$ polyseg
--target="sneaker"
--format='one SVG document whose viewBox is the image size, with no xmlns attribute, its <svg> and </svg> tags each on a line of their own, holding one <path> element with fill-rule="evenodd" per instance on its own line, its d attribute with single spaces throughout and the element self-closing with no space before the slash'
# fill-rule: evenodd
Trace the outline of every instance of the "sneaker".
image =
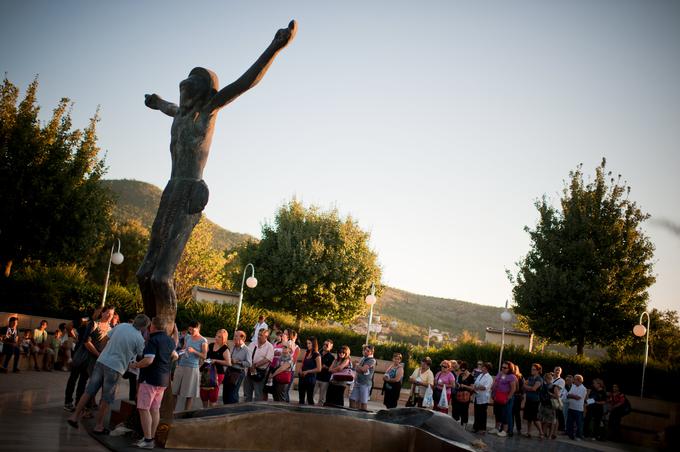
<svg viewBox="0 0 680 452">
<path fill-rule="evenodd" d="M 502 431 L 498 431 L 497 434 L 500 437 L 506 437 L 507 435 L 507 433 L 506 432 L 501 430 Z"/>
<path fill-rule="evenodd" d="M 68 403 L 64 405 L 63 410 L 69 412 L 74 412 L 75 410 L 75 406 L 72 404 L 74 403 Z"/>
<path fill-rule="evenodd" d="M 487 433 L 494 434 L 498 434 L 498 430 L 496 428 L 492 428 L 492 429 L 487 430 Z"/>
<path fill-rule="evenodd" d="M 136 447 L 144 449 L 152 449 L 156 446 L 153 440 L 148 441 L 143 438 L 141 440 L 136 443 L 135 444 Z"/>
</svg>

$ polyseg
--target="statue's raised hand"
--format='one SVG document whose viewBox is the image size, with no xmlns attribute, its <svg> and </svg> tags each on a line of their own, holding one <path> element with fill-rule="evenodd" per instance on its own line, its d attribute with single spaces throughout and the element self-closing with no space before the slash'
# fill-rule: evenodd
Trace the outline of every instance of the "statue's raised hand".
<svg viewBox="0 0 680 452">
<path fill-rule="evenodd" d="M 274 38 L 273 44 L 279 49 L 284 47 L 293 40 L 296 34 L 297 30 L 297 22 L 293 19 L 289 24 L 287 28 L 283 28 L 278 30 Z"/>
<path fill-rule="evenodd" d="M 156 94 L 145 94 L 145 105 L 150 108 L 156 110 L 160 109 L 160 102 L 161 98 Z"/>
</svg>

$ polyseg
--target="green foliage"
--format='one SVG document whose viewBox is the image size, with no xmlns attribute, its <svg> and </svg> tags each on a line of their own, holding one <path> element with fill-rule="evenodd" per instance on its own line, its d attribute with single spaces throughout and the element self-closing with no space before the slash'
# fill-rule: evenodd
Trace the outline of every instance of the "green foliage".
<svg viewBox="0 0 680 452">
<path fill-rule="evenodd" d="M 185 301 L 191 299 L 191 288 L 196 285 L 211 288 L 222 288 L 222 272 L 226 261 L 222 253 L 212 246 L 213 228 L 206 220 L 204 215 L 201 219 L 194 229 L 175 271 L 174 278 L 175 289 L 178 300 Z"/>
<path fill-rule="evenodd" d="M 0 308 L 8 311 L 67 319 L 72 319 L 85 315 L 91 315 L 95 308 L 100 305 L 104 286 L 90 282 L 84 269 L 74 264 L 51 267 L 35 262 L 26 265 L 15 273 L 12 278 L 0 278 Z M 109 285 L 106 303 L 115 307 L 124 321 L 143 311 L 139 294 L 116 284 Z"/>
<path fill-rule="evenodd" d="M 121 242 L 121 252 L 124 256 L 124 262 L 119 265 L 112 265 L 110 280 L 132 289 L 137 287 L 136 273 L 142 262 L 147 249 L 149 237 L 149 230 L 138 221 L 130 218 L 122 223 L 114 223 L 109 241 L 103 243 L 97 254 L 97 259 L 88 270 L 91 279 L 96 282 L 104 283 L 111 252 L 111 246 L 115 246 L 117 251 L 117 237 Z"/>
<path fill-rule="evenodd" d="M 254 263 L 259 285 L 248 292 L 248 298 L 259 306 L 291 313 L 297 318 L 328 319 L 347 321 L 366 309 L 364 298 L 369 292 L 372 282 L 379 283 L 381 275 L 376 254 L 368 248 L 369 234 L 361 230 L 352 218 L 340 219 L 336 210 L 324 212 L 315 207 L 306 208 L 295 199 L 279 209 L 273 224 L 264 224 L 262 231 L 262 239 L 259 243 L 247 242 L 236 249 L 236 258 L 231 261 L 225 270 L 233 285 L 240 285 L 242 268 L 248 263 Z"/>
<path fill-rule="evenodd" d="M 649 355 L 652 359 L 664 363 L 675 363 L 680 362 L 680 325 L 677 311 L 668 310 L 662 311 L 653 308 L 649 313 L 650 319 L 649 346 Z M 637 338 L 631 334 L 626 341 L 621 342 L 618 347 L 610 347 L 609 354 L 614 358 L 618 358 L 626 356 L 631 356 L 642 357 L 644 353 L 645 338 Z"/>
<path fill-rule="evenodd" d="M 54 110 L 51 119 L 42 126 L 38 118 L 39 108 L 36 102 L 37 78 L 28 86 L 24 98 L 19 102 L 18 89 L 6 77 L 0 89 L 0 206 L 0 263 L 8 277 L 13 262 L 19 264 L 25 259 L 40 260 L 47 263 L 68 262 L 88 263 L 93 259 L 92 250 L 97 249 L 109 228 L 111 201 L 107 192 L 98 184 L 105 171 L 104 161 L 98 157 L 96 126 L 99 119 L 96 113 L 84 130 L 72 129 L 70 113 L 71 102 L 64 97 Z"/>
<path fill-rule="evenodd" d="M 569 184 L 565 187 L 559 210 L 549 204 L 545 197 L 536 203 L 539 214 L 539 222 L 534 230 L 526 228 L 532 243 L 530 251 L 520 262 L 513 293 L 516 305 L 515 312 L 524 317 L 528 325 L 536 334 L 554 341 L 577 346 L 578 353 L 582 355 L 585 344 L 610 345 L 630 335 L 630 329 L 646 306 L 648 298 L 647 288 L 655 281 L 652 270 L 653 245 L 641 230 L 641 225 L 648 217 L 628 197 L 630 190 L 620 179 L 609 179 L 603 159 L 592 182 L 584 183 L 581 166 L 571 172 Z"/>
</svg>

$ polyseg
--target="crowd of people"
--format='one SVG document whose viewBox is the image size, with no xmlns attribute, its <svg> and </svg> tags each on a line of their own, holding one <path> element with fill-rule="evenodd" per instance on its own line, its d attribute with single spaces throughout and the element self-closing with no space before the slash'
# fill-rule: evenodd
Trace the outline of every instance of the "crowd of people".
<svg viewBox="0 0 680 452">
<path fill-rule="evenodd" d="M 433 362 L 426 357 L 409 378 L 413 389 L 406 405 L 431 408 L 451 415 L 464 426 L 468 424 L 470 407 L 473 403 L 474 422 L 471 431 L 482 434 L 489 433 L 504 437 L 511 437 L 516 433 L 528 438 L 553 439 L 560 433 L 577 440 L 588 438 L 600 440 L 620 438 L 621 419 L 631 411 L 630 403 L 620 390 L 619 385 L 613 383 L 611 392 L 607 392 L 604 382 L 598 378 L 594 379 L 590 388 L 586 388 L 583 378 L 580 374 L 562 376 L 562 369 L 558 366 L 551 372 L 545 372 L 539 363 L 532 363 L 529 376 L 524 376 L 517 365 L 509 361 L 504 361 L 499 372 L 492 377 L 493 367 L 492 363 L 479 361 L 472 371 L 465 361 L 445 360 L 440 363 L 440 369 L 435 374 L 430 368 Z M 487 413 L 490 403 L 493 407 L 495 426 L 487 430 Z M 385 405 L 389 408 L 388 399 L 386 392 Z"/>
<path fill-rule="evenodd" d="M 121 378 L 129 380 L 129 399 L 136 402 L 145 436 L 136 446 L 151 449 L 160 414 L 159 410 L 165 389 L 169 387 L 182 409 L 191 410 L 195 399 L 200 399 L 204 408 L 217 405 L 221 389 L 223 404 L 268 400 L 289 403 L 294 379 L 298 378 L 299 404 L 344 407 L 347 392 L 351 408 L 366 410 L 373 390 L 376 364 L 371 344 L 363 346 L 361 359 L 352 360 L 348 345 L 339 346 L 335 354 L 333 340 L 325 339 L 320 346 L 316 337 L 306 337 L 303 352 L 295 330 L 268 326 L 262 315 L 252 330 L 250 344 L 246 345 L 247 334 L 241 330 L 236 331 L 230 349 L 228 331 L 220 328 L 212 341 L 202 336 L 200 322 L 192 321 L 181 331 L 158 318 L 150 319 L 141 313 L 129 323 L 120 324 L 114 308 L 106 306 L 74 323 L 63 323 L 50 335 L 47 321 L 42 320 L 38 329 L 18 332 L 16 317 L 11 317 L 7 326 L 1 329 L 3 361 L 0 371 L 7 373 L 13 358 L 13 372 L 19 372 L 19 359 L 28 359 L 36 371 L 50 371 L 56 367 L 70 372 L 65 390 L 64 409 L 71 413 L 67 423 L 76 428 L 83 417 L 95 417 L 94 434 L 108 434 L 104 421 Z M 467 429 L 471 410 L 474 417 L 472 431 L 479 434 L 490 433 L 506 438 L 520 433 L 528 438 L 553 439 L 560 433 L 573 438 L 619 439 L 621 418 L 630 412 L 630 404 L 615 383 L 608 393 L 603 381 L 596 378 L 587 389 L 580 374 L 563 376 L 560 366 L 545 374 L 540 364 L 532 363 L 529 376 L 524 376 L 515 364 L 506 360 L 494 377 L 492 363 L 478 361 L 474 369 L 462 360 L 445 360 L 433 371 L 431 358 L 424 358 L 408 378 L 411 388 L 406 406 L 417 406 L 449 414 Z M 381 377 L 385 408 L 398 407 L 405 375 L 402 353 L 394 353 L 391 362 Z M 494 427 L 487 430 L 488 405 L 493 405 Z M 99 392 L 99 404 L 94 403 Z"/>
</svg>

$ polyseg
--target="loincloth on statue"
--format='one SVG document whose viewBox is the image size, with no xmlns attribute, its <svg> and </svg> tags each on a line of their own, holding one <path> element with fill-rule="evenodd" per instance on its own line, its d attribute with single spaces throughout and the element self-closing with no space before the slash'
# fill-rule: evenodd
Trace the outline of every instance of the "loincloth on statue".
<svg viewBox="0 0 680 452">
<path fill-rule="evenodd" d="M 191 229 L 200 218 L 200 214 L 203 210 L 208 201 L 209 195 L 209 191 L 207 185 L 202 179 L 180 178 L 172 178 L 168 182 L 163 192 L 156 218 L 152 227 L 152 240 L 157 237 L 161 239 L 161 243 L 165 243 L 170 230 L 177 221 L 186 216 L 196 216 L 195 221 L 191 221 Z"/>
</svg>

